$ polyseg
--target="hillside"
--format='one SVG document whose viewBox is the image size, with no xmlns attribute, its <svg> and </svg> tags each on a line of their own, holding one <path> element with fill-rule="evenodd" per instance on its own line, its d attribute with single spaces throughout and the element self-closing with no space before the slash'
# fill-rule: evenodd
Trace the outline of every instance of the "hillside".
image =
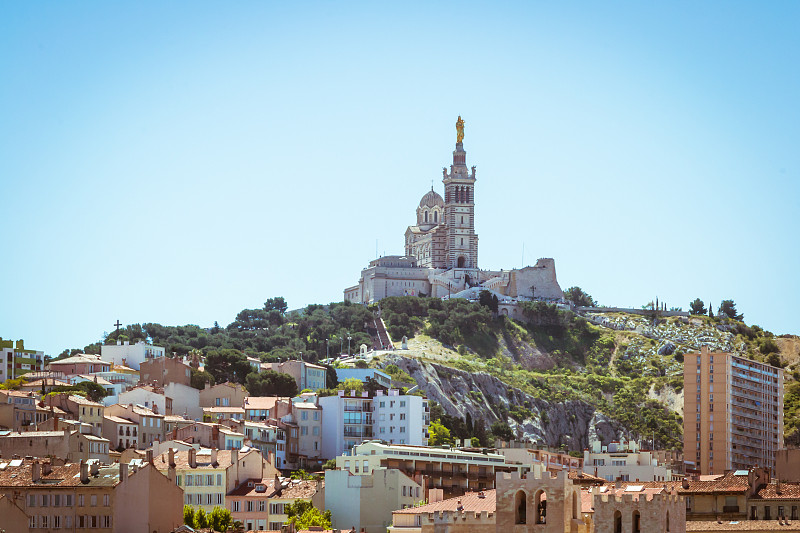
<svg viewBox="0 0 800 533">
<path fill-rule="evenodd" d="M 682 378 L 684 354 L 698 350 L 703 345 L 785 367 L 787 377 L 785 403 L 787 442 L 797 440 L 800 390 L 797 380 L 800 341 L 794 336 L 776 337 L 760 328 L 731 320 L 701 316 L 658 318 L 619 313 L 594 313 L 581 317 L 540 303 L 526 304 L 525 314 L 530 324 L 494 317 L 476 303 L 391 299 L 381 301 L 383 315 L 393 337 L 410 336 L 409 350 L 388 357 L 380 365 L 395 364 L 413 377 L 428 396 L 441 404 L 446 416 L 491 422 L 506 422 L 514 435 L 579 450 L 589 434 L 617 437 L 622 431 L 636 438 L 655 439 L 657 446 L 676 447 L 681 446 L 683 401 Z"/>
<path fill-rule="evenodd" d="M 301 356 L 311 363 L 348 350 L 355 352 L 362 343 L 371 346 L 375 340 L 375 316 L 381 314 L 396 345 L 407 335 L 409 349 L 377 356 L 368 364 L 386 369 L 402 382 L 415 381 L 422 391 L 438 404 L 433 414 L 458 438 L 474 437 L 488 443 L 487 430 L 497 436 L 527 438 L 577 451 L 585 446 L 593 434 L 607 440 L 623 435 L 655 441 L 659 447 L 680 448 L 682 441 L 682 356 L 705 345 L 786 367 L 785 426 L 788 443 L 800 443 L 800 339 L 794 335 L 777 337 L 757 326 L 704 316 L 657 318 L 620 313 L 592 313 L 582 317 L 540 302 L 524 304 L 525 322 L 493 317 L 489 306 L 458 299 L 448 300 L 408 297 L 383 299 L 379 306 L 366 307 L 347 303 L 308 306 L 300 311 L 287 313 L 285 300 L 271 297 L 261 309 L 244 309 L 226 327 L 168 326 L 152 323 L 130 325 L 107 335 L 104 342 L 147 340 L 179 355 L 196 354 L 214 361 L 209 375 L 192 376 L 195 386 L 201 387 L 205 380 L 233 379 L 250 386 L 258 381 L 244 355 L 271 362 Z M 99 354 L 98 342 L 81 349 L 64 350 L 59 358 L 80 351 Z"/>
</svg>

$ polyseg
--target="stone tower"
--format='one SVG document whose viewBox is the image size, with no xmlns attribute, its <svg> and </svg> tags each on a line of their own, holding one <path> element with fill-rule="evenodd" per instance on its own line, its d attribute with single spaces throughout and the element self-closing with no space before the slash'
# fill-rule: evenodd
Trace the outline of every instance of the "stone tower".
<svg viewBox="0 0 800 533">
<path fill-rule="evenodd" d="M 446 226 L 445 261 L 445 269 L 458 268 L 478 269 L 478 237 L 475 232 L 474 219 L 474 200 L 475 166 L 469 171 L 466 165 L 466 153 L 463 148 L 463 129 L 464 123 L 459 116 L 456 126 L 458 131 L 456 148 L 453 154 L 453 163 L 448 174 L 447 168 L 443 168 L 443 180 L 445 192 L 444 203 L 444 217 Z"/>
</svg>

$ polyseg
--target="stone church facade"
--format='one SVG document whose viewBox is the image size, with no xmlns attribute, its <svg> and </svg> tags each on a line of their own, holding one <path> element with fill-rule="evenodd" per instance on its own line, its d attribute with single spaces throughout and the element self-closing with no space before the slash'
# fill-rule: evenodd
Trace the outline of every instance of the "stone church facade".
<svg viewBox="0 0 800 533">
<path fill-rule="evenodd" d="M 443 167 L 444 198 L 432 188 L 422 198 L 416 210 L 416 224 L 409 226 L 405 233 L 404 256 L 385 256 L 372 261 L 362 272 L 358 284 L 344 290 L 344 299 L 356 303 L 370 304 L 390 296 L 415 296 L 476 298 L 480 290 L 490 290 L 502 300 L 535 298 L 556 301 L 563 300 L 563 295 L 556 277 L 554 259 L 538 259 L 536 265 L 519 269 L 492 271 L 478 269 L 478 236 L 475 231 L 475 200 L 476 166 L 468 168 L 463 143 L 463 122 L 460 116 L 456 125 L 458 134 L 452 162 L 449 169 Z"/>
</svg>

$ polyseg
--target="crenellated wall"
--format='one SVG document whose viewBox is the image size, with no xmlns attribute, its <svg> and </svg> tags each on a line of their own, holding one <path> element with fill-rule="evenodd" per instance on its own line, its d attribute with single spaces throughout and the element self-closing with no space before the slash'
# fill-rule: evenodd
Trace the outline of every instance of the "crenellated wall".
<svg viewBox="0 0 800 533">
<path fill-rule="evenodd" d="M 664 493 L 647 495 L 643 493 L 627 493 L 620 496 L 599 493 L 599 488 L 593 489 L 594 520 L 596 533 L 686 533 L 686 510 L 684 497 L 674 493 Z M 637 514 L 638 512 L 638 531 L 636 528 Z"/>
</svg>

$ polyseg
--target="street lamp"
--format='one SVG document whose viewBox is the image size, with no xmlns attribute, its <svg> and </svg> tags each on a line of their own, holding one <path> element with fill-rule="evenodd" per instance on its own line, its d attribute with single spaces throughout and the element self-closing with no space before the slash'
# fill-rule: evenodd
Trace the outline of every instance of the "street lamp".
<svg viewBox="0 0 800 533">
<path fill-rule="evenodd" d="M 350 342 L 352 337 L 348 334 L 347 338 L 348 340 L 348 357 L 350 354 L 351 350 L 351 346 Z"/>
</svg>

